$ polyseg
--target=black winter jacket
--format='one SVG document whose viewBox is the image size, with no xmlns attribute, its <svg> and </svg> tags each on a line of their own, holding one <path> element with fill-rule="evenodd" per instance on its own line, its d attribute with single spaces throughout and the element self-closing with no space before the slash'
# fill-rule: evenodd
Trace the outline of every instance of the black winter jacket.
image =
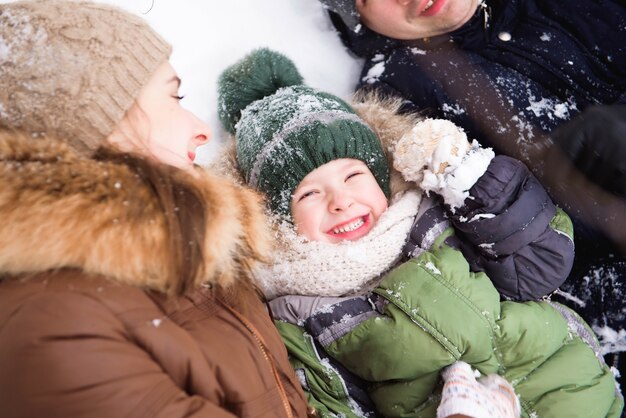
<svg viewBox="0 0 626 418">
<path fill-rule="evenodd" d="M 469 136 L 500 152 L 525 160 L 524 152 L 542 132 L 548 132 L 592 104 L 601 103 L 607 104 L 626 103 L 626 4 L 621 0 L 578 0 L 563 2 L 552 0 L 486 0 L 487 7 L 478 9 L 474 17 L 458 30 L 446 35 L 409 41 L 394 40 L 377 34 L 362 26 L 357 32 L 348 30 L 339 17 L 331 13 L 331 17 L 349 50 L 366 59 L 360 81 L 360 87 L 373 88 L 406 98 L 406 109 L 423 112 L 432 117 L 448 119 L 465 129 Z M 488 23 L 485 28 L 485 13 Z"/>
</svg>

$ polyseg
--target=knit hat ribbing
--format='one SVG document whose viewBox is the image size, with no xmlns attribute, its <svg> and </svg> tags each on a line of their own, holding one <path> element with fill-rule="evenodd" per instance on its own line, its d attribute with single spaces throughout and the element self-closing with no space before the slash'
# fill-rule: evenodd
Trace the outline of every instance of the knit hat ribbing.
<svg viewBox="0 0 626 418">
<path fill-rule="evenodd" d="M 27 131 L 35 136 L 50 135 L 66 141 L 79 153 L 89 155 L 102 144 L 130 107 L 159 65 L 166 61 L 171 53 L 171 46 L 152 30 L 144 20 L 118 8 L 86 1 L 54 0 L 39 1 L 31 0 L 0 5 L 0 127 Z"/>
<path fill-rule="evenodd" d="M 382 190 L 389 197 L 389 168 L 380 142 L 369 126 L 355 114 L 352 108 L 344 101 L 335 96 L 300 84 L 302 79 L 293 63 L 287 57 L 267 49 L 261 49 L 251 53 L 239 62 L 225 70 L 220 77 L 218 85 L 219 114 L 224 127 L 235 134 L 238 165 L 248 185 L 263 192 L 268 198 L 272 210 L 289 218 L 291 198 L 296 187 L 308 173 L 331 161 L 342 158 L 351 158 L 363 161 L 372 172 Z"/>
</svg>

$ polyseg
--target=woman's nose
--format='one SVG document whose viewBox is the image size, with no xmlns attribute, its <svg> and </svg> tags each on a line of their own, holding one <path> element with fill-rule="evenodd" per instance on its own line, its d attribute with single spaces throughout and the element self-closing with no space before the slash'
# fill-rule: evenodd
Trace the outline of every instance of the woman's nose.
<svg viewBox="0 0 626 418">
<path fill-rule="evenodd" d="M 210 140 L 212 136 L 212 132 L 209 126 L 204 122 L 198 118 L 194 115 L 196 119 L 196 123 L 197 123 L 194 136 L 194 140 L 198 146 L 205 144 Z"/>
<path fill-rule="evenodd" d="M 211 132 L 209 131 L 205 131 L 207 132 L 197 134 L 194 139 L 198 146 L 201 145 L 205 144 L 209 141 L 211 136 Z"/>
</svg>

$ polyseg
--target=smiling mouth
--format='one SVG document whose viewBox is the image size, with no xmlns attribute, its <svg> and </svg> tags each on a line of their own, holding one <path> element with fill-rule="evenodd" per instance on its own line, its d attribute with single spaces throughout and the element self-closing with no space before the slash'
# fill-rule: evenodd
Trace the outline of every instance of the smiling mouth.
<svg viewBox="0 0 626 418">
<path fill-rule="evenodd" d="M 428 9 L 434 5 L 435 1 L 436 0 L 429 0 L 425 7 L 421 12 L 422 13 L 423 13 L 428 10 Z"/>
<path fill-rule="evenodd" d="M 354 231 L 358 229 L 364 225 L 366 221 L 366 215 L 355 220 L 348 224 L 343 225 L 339 227 L 333 228 L 330 232 L 335 235 L 343 234 Z"/>
</svg>

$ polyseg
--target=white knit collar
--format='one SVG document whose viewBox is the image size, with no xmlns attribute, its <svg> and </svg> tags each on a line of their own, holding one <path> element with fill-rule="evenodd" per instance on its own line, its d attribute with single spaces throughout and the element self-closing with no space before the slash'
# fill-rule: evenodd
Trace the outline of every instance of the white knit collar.
<svg viewBox="0 0 626 418">
<path fill-rule="evenodd" d="M 369 233 L 357 241 L 348 241 L 336 244 L 309 241 L 296 234 L 292 225 L 284 222 L 277 227 L 277 238 L 280 244 L 270 263 L 256 270 L 255 275 L 257 282 L 268 299 L 290 294 L 317 296 L 340 296 L 357 293 L 374 286 L 379 276 L 394 266 L 398 261 L 417 212 L 422 195 L 416 191 L 409 191 L 396 198 Z"/>
</svg>

